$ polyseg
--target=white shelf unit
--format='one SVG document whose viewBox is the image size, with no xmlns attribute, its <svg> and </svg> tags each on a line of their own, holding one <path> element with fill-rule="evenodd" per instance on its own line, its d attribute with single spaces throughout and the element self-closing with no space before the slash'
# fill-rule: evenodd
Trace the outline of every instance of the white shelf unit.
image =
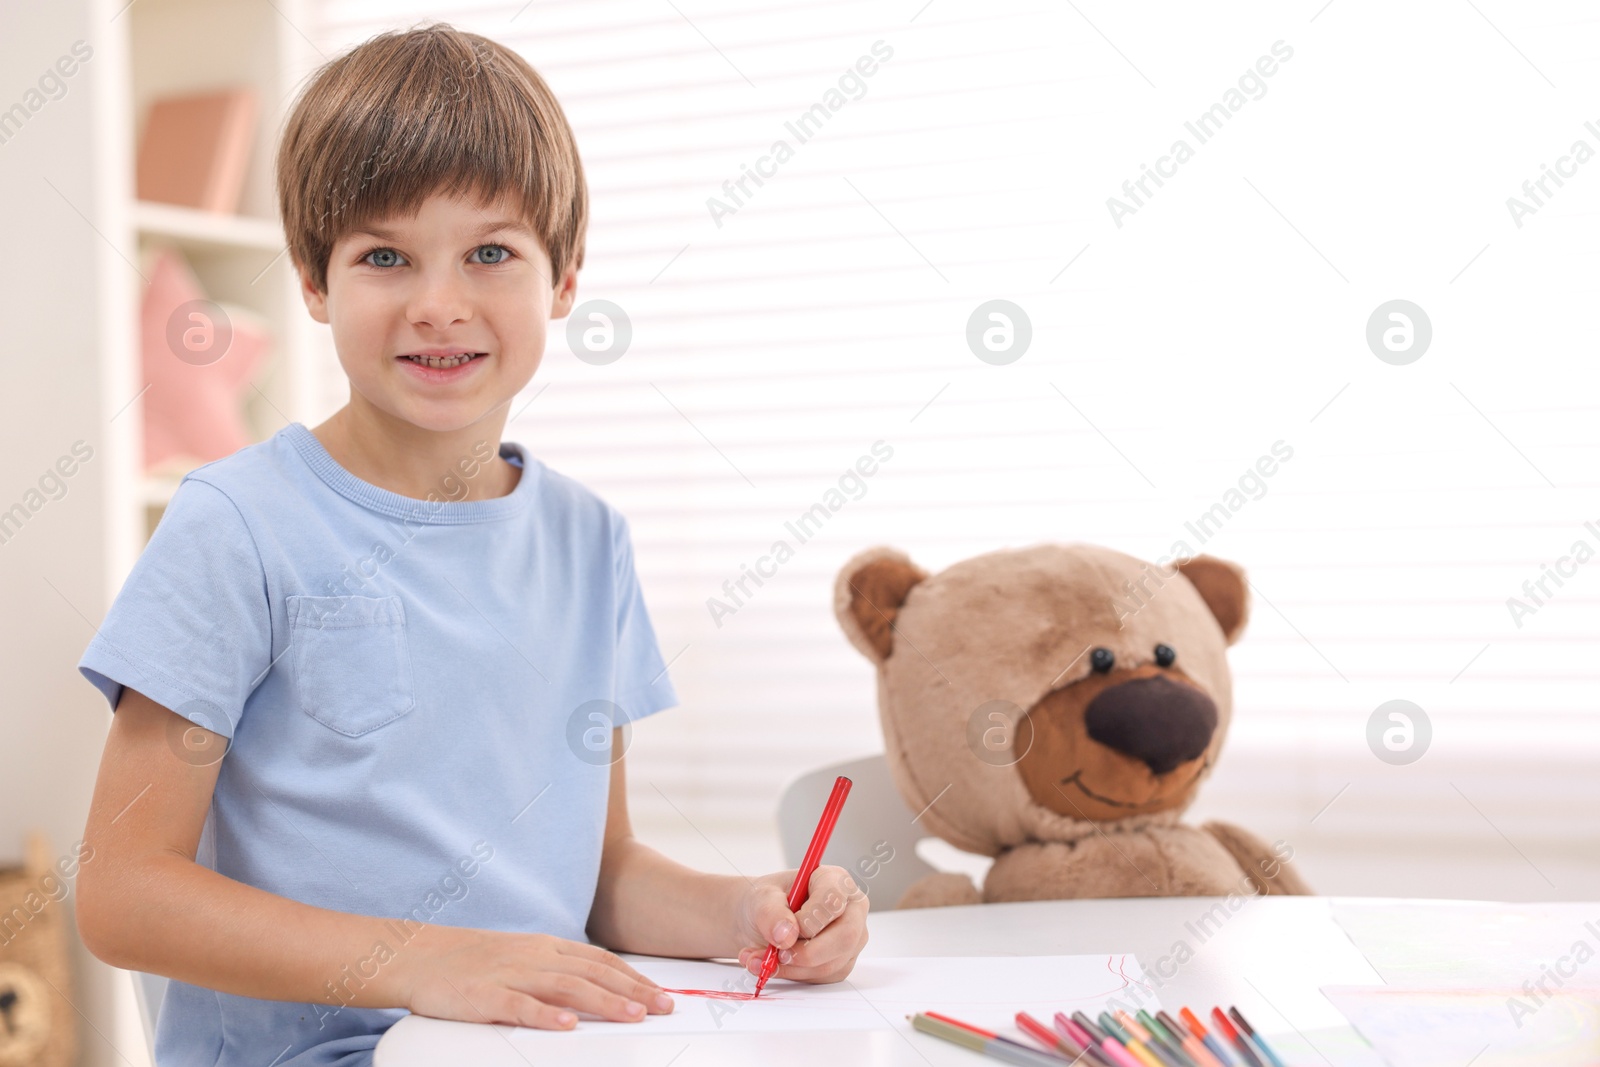
<svg viewBox="0 0 1600 1067">
<path fill-rule="evenodd" d="M 287 113 L 305 78 L 323 59 L 307 40 L 307 5 L 301 0 L 138 0 L 115 21 L 126 24 L 133 133 L 129 146 L 135 153 L 153 100 L 169 95 L 251 84 L 258 94 L 258 117 L 238 214 L 224 215 L 169 204 L 136 201 L 130 187 L 128 210 L 141 256 L 157 243 L 175 246 L 194 270 L 210 300 L 246 307 L 264 319 L 272 336 L 271 353 L 240 400 L 252 440 L 265 440 L 290 420 L 315 424 L 331 412 L 326 389 L 332 350 L 325 328 L 309 318 L 299 293 L 278 214 L 273 179 L 274 150 Z M 142 513 L 132 528 L 147 538 L 180 479 L 169 471 L 147 476 L 141 454 L 135 503 Z M 136 450 L 142 438 L 142 420 L 132 439 Z M 134 378 L 142 385 L 136 344 Z"/>
<path fill-rule="evenodd" d="M 14 352 L 48 353 L 48 358 L 12 358 L 7 364 L 10 405 L 0 429 L 0 508 L 18 517 L 0 547 L 0 601 L 12 609 L 0 648 L 0 667 L 11 689 L 0 709 L 0 866 L 14 861 L 28 832 L 42 831 L 59 857 L 81 838 L 111 713 L 73 667 L 143 547 L 170 488 L 144 477 L 140 251 L 168 240 L 185 254 L 213 300 L 247 307 L 267 321 L 275 342 L 245 409 L 251 435 L 264 440 L 290 419 L 314 425 L 337 407 L 339 379 L 326 329 L 307 316 L 283 247 L 272 187 L 273 152 L 285 113 L 304 80 L 324 59 L 309 42 L 310 14 L 304 0 L 0 0 L 0 66 L 13 75 L 0 106 L 8 117 L 0 141 L 0 284 L 11 308 L 7 337 Z M 137 139 L 153 98 L 240 83 L 259 91 L 259 121 L 238 216 L 224 217 L 135 201 Z M 74 1002 L 81 1067 L 140 1067 L 148 1063 L 128 977 L 98 961 L 73 939 Z M 59 492 L 24 515 L 14 509 L 77 441 L 93 448 Z M 46 71 L 60 71 L 65 91 L 33 92 Z"/>
<path fill-rule="evenodd" d="M 135 200 L 133 204 L 133 221 L 141 237 L 164 240 L 198 249 L 246 251 L 252 249 L 276 252 L 284 247 L 284 237 L 281 226 L 275 221 L 238 215 L 226 216 L 176 205 Z"/>
</svg>

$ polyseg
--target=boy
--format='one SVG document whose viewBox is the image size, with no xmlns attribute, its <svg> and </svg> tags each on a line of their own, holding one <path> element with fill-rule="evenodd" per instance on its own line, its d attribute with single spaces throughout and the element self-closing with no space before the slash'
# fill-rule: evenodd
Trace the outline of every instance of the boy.
<svg viewBox="0 0 1600 1067">
<path fill-rule="evenodd" d="M 565 1030 L 581 1011 L 624 1022 L 673 1009 L 670 996 L 610 951 L 738 959 L 754 973 L 769 942 L 784 950 L 778 977 L 822 983 L 845 978 L 866 939 L 866 901 L 840 867 L 819 868 L 799 916 L 785 906 L 792 870 L 750 879 L 689 871 L 632 839 L 627 815 L 621 726 L 677 703 L 636 579 L 627 521 L 593 493 L 501 438 L 511 402 L 538 368 L 549 323 L 572 308 L 588 210 L 582 168 L 563 112 L 539 76 L 516 53 L 479 36 L 438 25 L 376 37 L 319 70 L 289 116 L 276 165 L 281 213 L 309 313 L 329 326 L 351 387 L 349 404 L 312 431 L 300 424 L 188 474 L 78 667 L 115 708 L 84 838 L 96 858 L 79 875 L 78 919 L 86 946 L 108 964 L 171 976 L 156 1035 L 160 1067 L 367 1064 L 380 1034 L 405 1013 Z"/>
</svg>

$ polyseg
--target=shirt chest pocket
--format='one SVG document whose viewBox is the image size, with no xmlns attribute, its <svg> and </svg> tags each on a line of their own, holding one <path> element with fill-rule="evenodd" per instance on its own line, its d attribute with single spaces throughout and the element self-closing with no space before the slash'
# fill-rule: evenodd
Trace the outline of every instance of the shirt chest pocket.
<svg viewBox="0 0 1600 1067">
<path fill-rule="evenodd" d="M 397 597 L 321 596 L 287 596 L 285 602 L 290 626 L 292 680 L 296 698 L 303 713 L 341 734 L 352 737 L 363 735 L 407 714 L 415 707 L 413 678 L 402 601 Z"/>
</svg>

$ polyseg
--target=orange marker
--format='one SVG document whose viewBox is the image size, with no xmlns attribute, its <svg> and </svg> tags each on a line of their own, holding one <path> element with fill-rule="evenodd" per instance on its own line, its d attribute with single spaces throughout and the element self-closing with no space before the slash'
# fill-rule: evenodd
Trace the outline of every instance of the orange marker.
<svg viewBox="0 0 1600 1067">
<path fill-rule="evenodd" d="M 1199 1018 L 1187 1007 L 1183 1007 L 1179 1013 L 1182 1020 L 1218 1061 L 1225 1067 L 1234 1067 L 1234 1061 L 1220 1042 L 1210 1034 Z"/>
</svg>

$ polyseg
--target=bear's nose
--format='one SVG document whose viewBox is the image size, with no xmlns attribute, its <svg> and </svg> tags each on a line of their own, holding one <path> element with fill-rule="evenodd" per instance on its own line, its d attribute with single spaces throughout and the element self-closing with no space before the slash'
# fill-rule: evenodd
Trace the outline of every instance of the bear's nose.
<svg viewBox="0 0 1600 1067">
<path fill-rule="evenodd" d="M 1160 675 L 1130 680 L 1103 690 L 1091 701 L 1085 713 L 1086 730 L 1093 740 L 1141 761 L 1157 775 L 1166 774 L 1178 766 L 1202 755 L 1209 745 L 1217 725 L 1217 708 L 1204 692 Z"/>
</svg>

